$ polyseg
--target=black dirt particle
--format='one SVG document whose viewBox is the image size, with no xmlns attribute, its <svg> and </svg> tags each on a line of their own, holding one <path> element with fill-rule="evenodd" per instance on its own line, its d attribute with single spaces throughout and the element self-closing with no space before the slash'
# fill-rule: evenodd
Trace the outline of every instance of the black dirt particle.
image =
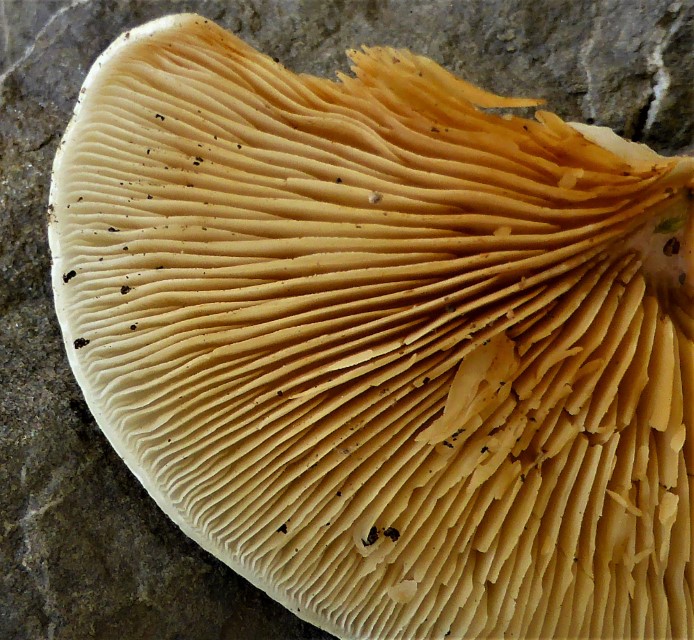
<svg viewBox="0 0 694 640">
<path fill-rule="evenodd" d="M 149 200 L 153 199 L 153 196 L 149 194 L 147 196 L 148 201 Z"/>
<path fill-rule="evenodd" d="M 75 340 L 73 344 L 75 349 L 79 349 L 86 346 L 90 343 L 90 340 L 89 340 L 85 338 L 79 338 Z"/>
<path fill-rule="evenodd" d="M 366 540 L 362 539 L 362 544 L 366 547 L 373 545 L 377 541 L 379 537 L 378 532 L 376 527 L 371 527 Z"/>
<path fill-rule="evenodd" d="M 160 119 L 162 121 L 166 120 L 164 119 L 166 118 L 162 115 L 157 113 L 156 115 L 155 113 L 155 119 Z"/>
<path fill-rule="evenodd" d="M 343 182 L 341 178 L 339 177 L 337 177 L 335 181 L 337 184 L 341 184 Z"/>
<path fill-rule="evenodd" d="M 132 290 L 130 286 L 125 285 L 121 287 L 120 292 L 123 296 L 124 295 L 128 293 Z"/>
<path fill-rule="evenodd" d="M 340 497 L 342 496 L 342 492 L 341 491 L 337 491 L 336 494 L 339 498 Z"/>
<path fill-rule="evenodd" d="M 454 449 L 454 445 L 445 440 L 441 443 L 445 446 L 452 449 L 453 447 Z"/>
<path fill-rule="evenodd" d="M 108 230 L 108 232 L 113 232 L 111 233 L 117 232 L 121 231 L 120 230 L 114 227 L 109 227 Z"/>
<path fill-rule="evenodd" d="M 684 285 L 686 280 L 686 273 L 682 272 L 681 272 L 678 277 L 678 282 L 679 280 L 680 285 Z"/>
<path fill-rule="evenodd" d="M 678 254 L 680 250 L 680 243 L 678 239 L 672 236 L 665 244 L 663 248 L 663 254 L 669 257 Z"/>
<path fill-rule="evenodd" d="M 63 275 L 63 282 L 66 283 L 68 282 L 77 275 L 75 270 L 71 270 L 70 271 Z"/>
<path fill-rule="evenodd" d="M 288 531 L 286 523 L 284 524 L 283 524 L 275 531 L 279 533 L 287 534 Z"/>
<path fill-rule="evenodd" d="M 489 447 L 487 446 L 483 446 L 481 449 L 481 453 L 485 453 L 485 452 L 489 451 Z"/>
<path fill-rule="evenodd" d="M 134 324 L 130 325 L 130 331 L 135 331 L 137 328 L 138 327 Z"/>
<path fill-rule="evenodd" d="M 399 539 L 400 535 L 400 533 L 396 528 L 392 527 L 387 527 L 384 532 L 384 536 L 389 538 L 394 542 L 395 542 Z"/>
</svg>

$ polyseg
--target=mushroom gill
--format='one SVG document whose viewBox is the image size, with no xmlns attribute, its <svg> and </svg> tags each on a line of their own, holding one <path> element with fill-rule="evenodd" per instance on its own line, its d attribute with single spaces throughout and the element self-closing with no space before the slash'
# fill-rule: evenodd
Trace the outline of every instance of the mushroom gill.
<svg viewBox="0 0 694 640">
<path fill-rule="evenodd" d="M 56 306 L 72 368 L 101 429 L 163 510 L 194 540 L 303 618 L 344 638 L 693 636 L 692 493 L 694 462 L 694 325 L 692 273 L 694 159 L 664 157 L 594 126 L 572 125 L 543 110 L 533 120 L 510 113 L 539 101 L 497 97 L 460 80 L 426 58 L 390 48 L 352 49 L 353 74 L 334 81 L 293 73 L 201 17 L 179 14 L 127 32 L 102 55 L 90 72 L 55 160 L 49 221 Z"/>
</svg>

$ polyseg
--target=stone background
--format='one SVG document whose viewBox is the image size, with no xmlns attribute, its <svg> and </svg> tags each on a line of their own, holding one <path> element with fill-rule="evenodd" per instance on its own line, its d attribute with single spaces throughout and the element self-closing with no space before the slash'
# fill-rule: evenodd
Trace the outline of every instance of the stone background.
<svg viewBox="0 0 694 640">
<path fill-rule="evenodd" d="M 331 75 L 336 68 L 346 68 L 343 49 L 363 43 L 405 46 L 426 55 L 493 91 L 545 97 L 550 107 L 564 117 L 607 125 L 662 152 L 694 153 L 694 1 L 647 0 L 279 0 L 0 0 L 0 638 L 11 640 L 48 639 L 181 640 L 326 639 L 330 636 L 300 621 L 190 542 L 156 507 L 103 438 L 88 411 L 67 364 L 52 307 L 45 217 L 51 162 L 85 74 L 96 56 L 122 31 L 165 13 L 194 10 L 230 29 L 295 70 Z"/>
</svg>

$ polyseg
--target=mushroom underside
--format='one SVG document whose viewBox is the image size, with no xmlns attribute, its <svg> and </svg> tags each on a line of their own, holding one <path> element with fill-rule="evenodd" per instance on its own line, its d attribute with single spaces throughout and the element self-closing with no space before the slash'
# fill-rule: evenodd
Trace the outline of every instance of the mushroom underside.
<svg viewBox="0 0 694 640">
<path fill-rule="evenodd" d="M 538 101 L 497 97 L 456 78 L 428 59 L 385 47 L 349 51 L 355 74 L 335 81 L 295 74 L 198 15 L 167 17 L 121 36 L 90 71 L 54 165 L 49 222 L 56 306 L 72 367 L 100 427 L 158 504 L 190 537 L 302 617 L 344 638 L 692 636 L 694 627 L 692 548 L 694 332 L 690 282 L 694 161 L 666 157 L 539 111 L 535 121 L 511 113 Z"/>
</svg>

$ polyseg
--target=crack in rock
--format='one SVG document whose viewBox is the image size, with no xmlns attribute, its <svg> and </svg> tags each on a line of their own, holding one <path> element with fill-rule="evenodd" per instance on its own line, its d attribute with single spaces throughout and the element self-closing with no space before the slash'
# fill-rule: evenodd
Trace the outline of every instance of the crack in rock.
<svg viewBox="0 0 694 640">
<path fill-rule="evenodd" d="M 55 21 L 65 13 L 72 10 L 81 5 L 87 4 L 90 0 L 73 0 L 69 4 L 59 9 L 51 15 L 43 26 L 38 32 L 22 54 L 7 67 L 0 75 L 0 88 L 1 90 L 8 76 L 12 73 L 30 57 L 34 50 L 38 41 L 47 33 Z M 5 6 L 5 0 L 0 0 L 0 22 L 4 43 L 5 55 L 9 50 L 9 26 Z"/>
<path fill-rule="evenodd" d="M 681 2 L 674 2 L 667 10 L 667 14 L 658 25 L 655 35 L 656 43 L 653 50 L 648 58 L 649 67 L 653 74 L 652 79 L 652 92 L 649 98 L 648 108 L 643 129 L 643 134 L 648 134 L 657 119 L 664 100 L 668 94 L 671 82 L 671 77 L 663 58 L 663 53 L 680 27 L 684 18 Z M 669 22 L 668 26 L 663 26 L 663 22 Z"/>
<path fill-rule="evenodd" d="M 585 101 L 588 111 L 589 118 L 595 121 L 597 117 L 595 94 L 595 85 L 593 79 L 590 63 L 590 58 L 595 45 L 596 35 L 599 33 L 601 25 L 599 19 L 598 4 L 596 0 L 591 4 L 591 13 L 590 20 L 592 27 L 591 26 L 590 36 L 580 48 L 579 53 L 579 60 L 585 74 L 587 90 L 585 97 Z"/>
</svg>

